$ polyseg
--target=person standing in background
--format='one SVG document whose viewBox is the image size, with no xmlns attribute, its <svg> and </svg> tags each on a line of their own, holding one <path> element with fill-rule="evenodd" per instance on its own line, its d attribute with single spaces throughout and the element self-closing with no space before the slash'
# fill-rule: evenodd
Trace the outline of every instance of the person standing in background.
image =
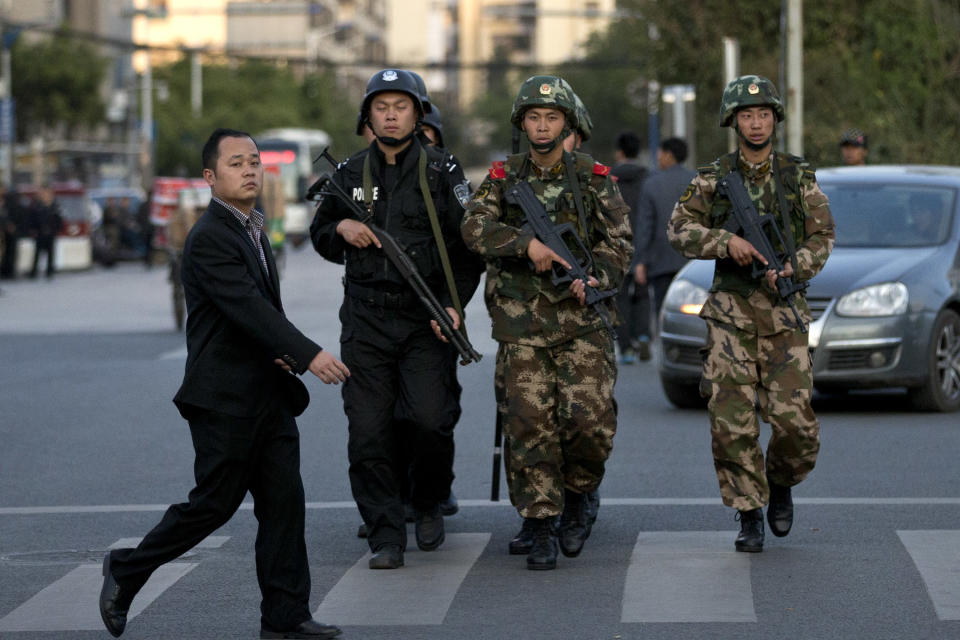
<svg viewBox="0 0 960 640">
<path fill-rule="evenodd" d="M 621 364 L 633 364 L 637 358 L 645 361 L 650 359 L 650 298 L 647 285 L 638 283 L 632 278 L 626 278 L 618 294 L 617 303 L 622 323 L 618 331 L 618 339 Z M 611 175 L 615 176 L 624 201 L 630 208 L 629 220 L 632 229 L 636 234 L 637 222 L 637 205 L 642 186 L 647 176 L 647 169 L 638 164 L 638 157 L 641 146 L 640 138 L 632 131 L 624 131 L 617 136 L 615 148 L 615 163 L 611 170 Z"/>
<path fill-rule="evenodd" d="M 648 177 L 644 183 L 637 203 L 634 236 L 633 279 L 638 289 L 648 286 L 653 291 L 653 328 L 651 335 L 658 333 L 659 312 L 667 290 L 673 278 L 687 260 L 672 247 L 667 238 L 667 227 L 675 205 L 696 173 L 682 166 L 687 154 L 687 146 L 684 140 L 677 138 L 669 138 L 661 142 L 657 154 L 658 172 Z"/>
</svg>

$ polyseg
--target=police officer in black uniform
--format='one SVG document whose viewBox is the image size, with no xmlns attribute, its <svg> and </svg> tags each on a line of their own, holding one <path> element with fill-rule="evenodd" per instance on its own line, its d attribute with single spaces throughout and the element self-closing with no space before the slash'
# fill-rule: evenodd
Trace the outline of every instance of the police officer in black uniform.
<svg viewBox="0 0 960 640">
<path fill-rule="evenodd" d="M 401 473 L 405 472 L 407 451 L 410 456 L 411 503 L 416 513 L 415 537 L 420 550 L 431 551 L 441 546 L 445 535 L 439 503 L 447 496 L 452 478 L 453 428 L 460 414 L 458 387 L 451 361 L 452 346 L 439 339 L 439 333 L 413 291 L 379 247 L 379 239 L 339 200 L 328 195 L 319 203 L 310 233 L 315 249 L 328 260 L 345 263 L 345 295 L 341 311 L 341 358 L 354 374 L 343 388 L 344 408 L 349 424 L 349 471 L 353 494 L 368 530 L 368 543 L 374 554 L 369 563 L 370 569 L 393 569 L 402 566 L 406 540 Z M 372 212 L 374 223 L 395 237 L 415 263 L 419 272 L 459 327 L 463 310 L 454 308 L 475 289 L 481 266 L 463 246 L 458 229 L 470 191 L 461 171 L 450 155 L 422 144 L 418 134 L 424 111 L 416 81 L 408 71 L 389 69 L 375 73 L 368 83 L 361 109 L 361 120 L 377 136 L 366 151 L 355 154 L 338 168 L 332 179 L 362 207 Z M 454 292 L 449 287 L 431 222 L 431 208 L 436 217 L 449 260 Z M 409 429 L 398 429 L 394 416 L 402 416 Z"/>
</svg>

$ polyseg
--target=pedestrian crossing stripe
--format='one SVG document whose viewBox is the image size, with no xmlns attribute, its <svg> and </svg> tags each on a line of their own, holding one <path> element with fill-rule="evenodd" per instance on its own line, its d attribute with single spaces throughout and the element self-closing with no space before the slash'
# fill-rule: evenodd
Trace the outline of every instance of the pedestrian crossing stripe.
<svg viewBox="0 0 960 640">
<path fill-rule="evenodd" d="M 632 550 L 623 585 L 620 623 L 707 623 L 728 622 L 757 623 L 749 571 L 756 558 L 732 550 L 733 531 L 645 531 L 639 533 Z M 324 597 L 314 616 L 346 626 L 442 625 L 462 583 L 489 545 L 491 533 L 448 533 L 443 547 L 436 552 L 407 551 L 405 568 L 394 571 L 372 571 L 366 568 L 370 553 L 363 554 Z M 100 562 L 80 564 L 0 619 L 0 634 L 13 632 L 102 631 L 97 603 L 102 582 Z M 916 566 L 939 621 L 960 620 L 960 530 L 898 530 L 897 535 Z M 132 620 L 201 563 L 182 561 L 185 556 L 158 569 L 135 598 L 127 620 Z M 228 540 L 227 536 L 210 536 L 197 547 L 218 548 Z M 112 543 L 111 548 L 136 545 L 138 538 L 124 538 Z"/>
<path fill-rule="evenodd" d="M 103 630 L 104 626 L 99 614 L 98 601 L 103 579 L 101 562 L 94 564 L 82 564 L 42 590 L 0 620 L 0 632 L 37 631 L 86 631 Z M 131 606 L 127 621 L 133 619 L 165 591 L 199 564 L 175 561 L 159 567 L 140 591 Z M 230 536 L 210 536 L 194 548 L 218 548 L 228 540 Z M 142 538 L 122 538 L 109 545 L 110 549 L 136 546 Z"/>
</svg>

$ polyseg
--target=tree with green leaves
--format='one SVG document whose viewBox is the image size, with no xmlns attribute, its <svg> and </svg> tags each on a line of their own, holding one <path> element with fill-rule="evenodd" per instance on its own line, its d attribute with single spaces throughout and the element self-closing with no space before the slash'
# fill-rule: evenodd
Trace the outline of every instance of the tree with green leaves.
<svg viewBox="0 0 960 640">
<path fill-rule="evenodd" d="M 100 91 L 108 65 L 107 60 L 98 54 L 94 47 L 71 38 L 68 30 L 61 30 L 53 36 L 35 40 L 22 35 L 16 41 L 11 52 L 12 94 L 15 98 L 16 124 L 17 139 L 22 141 L 61 128 L 63 135 L 70 137 L 83 127 L 94 127 L 104 121 L 105 108 Z"/>
</svg>

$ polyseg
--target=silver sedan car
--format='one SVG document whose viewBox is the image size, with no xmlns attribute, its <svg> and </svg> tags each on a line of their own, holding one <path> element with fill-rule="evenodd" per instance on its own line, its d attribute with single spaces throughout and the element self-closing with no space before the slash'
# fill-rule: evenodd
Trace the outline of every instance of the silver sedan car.
<svg viewBox="0 0 960 640">
<path fill-rule="evenodd" d="M 814 317 L 808 335 L 816 390 L 830 393 L 856 389 L 905 387 L 914 406 L 920 410 L 949 412 L 960 409 L 960 181 L 960 167 L 920 166 L 835 167 L 817 171 L 817 180 L 829 199 L 836 226 L 836 246 L 823 271 L 811 280 L 806 296 Z M 678 407 L 689 408 L 706 405 L 698 391 L 706 327 L 698 315 L 712 282 L 713 261 L 697 260 L 688 263 L 677 275 L 667 292 L 660 317 L 659 373 L 666 397 Z"/>
</svg>

